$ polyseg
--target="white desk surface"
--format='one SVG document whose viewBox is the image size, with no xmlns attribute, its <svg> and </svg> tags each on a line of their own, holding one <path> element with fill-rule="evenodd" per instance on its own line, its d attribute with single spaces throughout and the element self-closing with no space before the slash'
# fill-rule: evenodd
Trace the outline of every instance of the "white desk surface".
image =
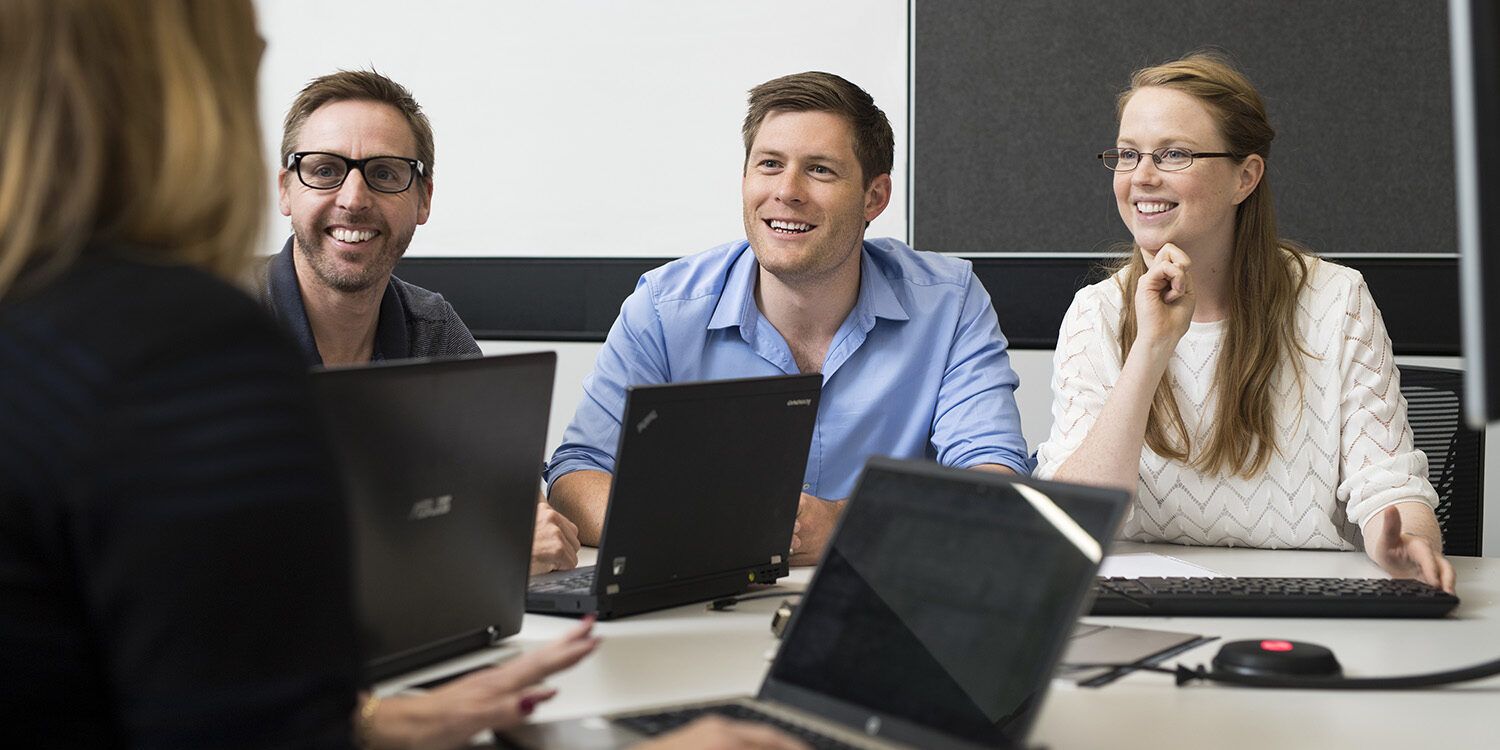
<svg viewBox="0 0 1500 750">
<path fill-rule="evenodd" d="M 1453 687 L 1404 692 L 1267 690 L 1197 685 L 1177 689 L 1169 675 L 1137 673 L 1102 688 L 1077 688 L 1055 682 L 1031 741 L 1047 748 L 1152 748 L 1431 747 L 1500 747 L 1500 677 Z M 597 652 L 573 669 L 548 680 L 561 692 L 537 710 L 537 721 L 572 717 L 755 692 L 769 664 L 767 656 L 777 644 L 768 627 L 780 597 L 740 603 L 734 611 L 708 612 L 701 603 L 597 624 L 603 640 Z M 1333 649 L 1348 676 L 1394 675 L 1444 670 L 1500 657 L 1500 559 L 1451 558 L 1457 571 L 1460 608 L 1442 620 L 1366 620 L 1220 618 L 1091 618 L 1087 621 L 1217 635 L 1220 639 L 1168 661 L 1195 665 L 1209 662 L 1223 640 L 1281 638 L 1315 642 Z M 1361 553 L 1256 550 L 1119 543 L 1114 552 L 1162 552 L 1228 575 L 1382 577 L 1382 572 Z M 507 642 L 528 649 L 551 640 L 572 626 L 576 619 L 527 614 L 522 631 Z M 795 569 L 780 587 L 798 592 L 810 577 L 811 569 Z M 595 551 L 585 547 L 585 565 Z"/>
</svg>

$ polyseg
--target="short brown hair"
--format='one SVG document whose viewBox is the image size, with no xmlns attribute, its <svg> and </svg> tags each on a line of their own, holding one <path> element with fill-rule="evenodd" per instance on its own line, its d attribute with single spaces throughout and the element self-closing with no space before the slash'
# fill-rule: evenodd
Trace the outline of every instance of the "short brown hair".
<svg viewBox="0 0 1500 750">
<path fill-rule="evenodd" d="M 417 157 L 424 165 L 424 178 L 430 182 L 434 171 L 434 139 L 430 122 L 408 88 L 373 70 L 341 71 L 312 79 L 300 92 L 289 109 L 285 119 L 279 166 L 284 167 L 287 159 L 295 150 L 303 125 L 316 110 L 328 103 L 342 101 L 371 101 L 392 106 L 404 116 L 416 141 Z"/>
<path fill-rule="evenodd" d="M 846 117 L 852 127 L 854 136 L 854 150 L 860 164 L 863 184 L 867 187 L 876 176 L 891 173 L 894 160 L 894 138 L 891 126 L 884 112 L 876 106 L 871 95 L 858 86 L 839 76 L 824 72 L 812 71 L 785 76 L 768 81 L 749 90 L 748 110 L 742 129 L 747 161 L 759 129 L 765 118 L 773 111 L 828 112 Z"/>
</svg>

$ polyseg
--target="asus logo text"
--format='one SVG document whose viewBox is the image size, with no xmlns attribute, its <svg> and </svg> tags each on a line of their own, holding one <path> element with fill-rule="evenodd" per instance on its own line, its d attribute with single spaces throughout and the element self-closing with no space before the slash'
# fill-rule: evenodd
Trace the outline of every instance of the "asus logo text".
<svg viewBox="0 0 1500 750">
<path fill-rule="evenodd" d="M 408 516 L 408 520 L 422 520 L 444 515 L 451 511 L 453 495 L 442 495 L 436 497 L 420 499 L 413 504 Z"/>
</svg>

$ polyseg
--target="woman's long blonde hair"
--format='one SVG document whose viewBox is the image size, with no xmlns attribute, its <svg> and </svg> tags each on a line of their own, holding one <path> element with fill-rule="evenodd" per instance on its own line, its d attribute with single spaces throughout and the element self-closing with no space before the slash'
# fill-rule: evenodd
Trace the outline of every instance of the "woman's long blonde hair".
<svg viewBox="0 0 1500 750">
<path fill-rule="evenodd" d="M 1247 478 L 1265 469 L 1277 447 L 1274 419 L 1274 378 L 1285 361 L 1301 390 L 1303 373 L 1300 357 L 1306 354 L 1296 330 L 1297 299 L 1307 282 L 1308 255 L 1302 247 L 1277 237 L 1273 198 L 1267 175 L 1263 174 L 1255 190 L 1237 207 L 1229 272 L 1232 282 L 1225 336 L 1212 386 L 1218 397 L 1214 425 L 1190 465 L 1211 474 L 1234 473 Z M 1267 160 L 1274 135 L 1262 99 L 1249 80 L 1221 55 L 1199 52 L 1171 62 L 1137 71 L 1117 103 L 1117 118 L 1135 91 L 1151 86 L 1181 91 L 1206 104 L 1230 150 L 1240 162 L 1253 153 Z M 1146 429 L 1146 446 L 1161 456 L 1187 462 L 1194 452 L 1184 420 L 1167 378 L 1163 377 L 1154 394 Z M 1146 267 L 1139 245 L 1132 245 L 1129 257 L 1122 262 L 1121 287 L 1123 298 L 1121 357 L 1127 356 L 1138 332 L 1132 293 Z"/>
<path fill-rule="evenodd" d="M 262 45 L 249 0 L 5 0 L 0 3 L 0 297 L 47 283 L 90 247 L 109 245 L 144 261 L 197 266 L 226 279 L 236 279 L 253 252 L 262 223 L 267 179 L 258 127 L 256 70 Z"/>
</svg>

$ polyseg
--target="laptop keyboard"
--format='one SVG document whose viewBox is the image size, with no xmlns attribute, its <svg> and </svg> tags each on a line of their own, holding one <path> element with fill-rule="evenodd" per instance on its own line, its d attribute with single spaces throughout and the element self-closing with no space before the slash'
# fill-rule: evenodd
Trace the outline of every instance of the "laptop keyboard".
<svg viewBox="0 0 1500 750">
<path fill-rule="evenodd" d="M 1401 579 L 1277 578 L 1266 577 L 1170 578 L 1096 578 L 1095 595 L 1090 615 L 1324 617 L 1441 617 L 1458 605 L 1457 597 L 1415 580 Z"/>
<path fill-rule="evenodd" d="M 699 706 L 650 714 L 618 718 L 614 721 L 649 736 L 654 736 L 674 730 L 702 716 L 713 714 L 736 720 L 770 725 L 797 738 L 817 750 L 858 750 L 855 746 L 834 739 L 811 728 L 793 723 L 762 712 L 741 704 L 720 704 L 707 706 Z"/>
<path fill-rule="evenodd" d="M 594 567 L 590 566 L 585 568 L 581 568 L 563 576 L 544 582 L 534 582 L 528 585 L 528 591 L 532 593 L 575 593 L 586 594 L 591 590 L 595 571 Z"/>
</svg>

